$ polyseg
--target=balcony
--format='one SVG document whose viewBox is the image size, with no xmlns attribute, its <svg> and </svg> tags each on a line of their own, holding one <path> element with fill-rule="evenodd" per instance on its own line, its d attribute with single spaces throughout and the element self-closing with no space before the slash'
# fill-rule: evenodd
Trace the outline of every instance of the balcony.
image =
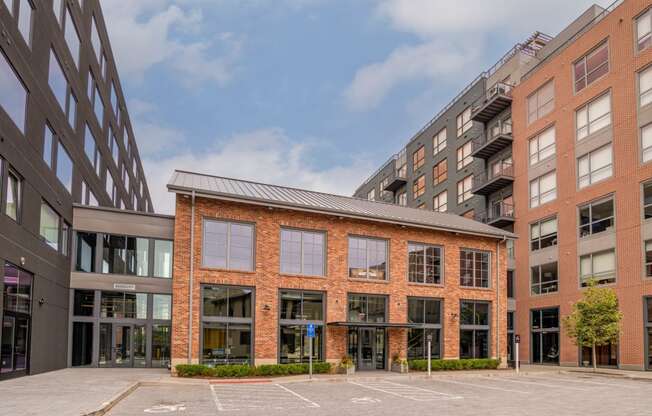
<svg viewBox="0 0 652 416">
<path fill-rule="evenodd" d="M 503 164 L 500 168 L 495 168 L 487 173 L 479 175 L 475 175 L 473 179 L 473 184 L 472 193 L 486 196 L 491 194 L 510 184 L 514 181 L 513 167 L 512 164 Z"/>
<path fill-rule="evenodd" d="M 485 92 L 485 96 L 476 101 L 472 106 L 471 120 L 486 123 L 495 117 L 511 105 L 512 99 L 511 93 L 512 85 L 500 82 L 495 84 Z"/>
<path fill-rule="evenodd" d="M 502 228 L 513 224 L 515 220 L 514 215 L 514 208 L 512 204 L 501 201 L 492 205 L 488 212 L 477 214 L 475 219 L 495 227 Z"/>
<path fill-rule="evenodd" d="M 504 149 L 512 145 L 513 140 L 512 133 L 512 127 L 511 122 L 502 121 L 487 129 L 487 135 L 473 140 L 473 147 L 472 156 L 478 158 L 487 159 Z"/>
<path fill-rule="evenodd" d="M 406 178 L 407 174 L 406 170 L 404 165 L 404 168 L 396 170 L 389 180 L 387 184 L 383 190 L 391 192 L 395 192 L 403 187 L 407 182 Z"/>
</svg>

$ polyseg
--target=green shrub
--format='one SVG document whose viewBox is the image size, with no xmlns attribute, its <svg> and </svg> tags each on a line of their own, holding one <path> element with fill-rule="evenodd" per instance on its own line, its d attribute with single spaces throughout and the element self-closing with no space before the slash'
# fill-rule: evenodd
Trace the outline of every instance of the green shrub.
<svg viewBox="0 0 652 416">
<path fill-rule="evenodd" d="M 254 367 L 247 365 L 221 365 L 213 367 L 205 365 L 193 364 L 194 365 L 180 364 L 175 367 L 179 377 L 195 377 L 202 376 L 207 377 L 230 378 L 254 376 L 275 376 L 309 374 L 309 365 L 304 363 L 299 364 L 276 364 L 262 365 Z M 315 362 L 313 365 L 313 373 L 318 374 L 331 373 L 331 364 L 326 362 Z"/>
<path fill-rule="evenodd" d="M 451 360 L 433 359 L 431 362 L 431 367 L 432 371 L 460 370 L 481 369 L 496 369 L 500 364 L 500 360 L 496 359 L 467 359 Z M 423 359 L 418 359 L 416 360 L 409 360 L 409 369 L 415 371 L 427 371 L 427 360 Z"/>
</svg>

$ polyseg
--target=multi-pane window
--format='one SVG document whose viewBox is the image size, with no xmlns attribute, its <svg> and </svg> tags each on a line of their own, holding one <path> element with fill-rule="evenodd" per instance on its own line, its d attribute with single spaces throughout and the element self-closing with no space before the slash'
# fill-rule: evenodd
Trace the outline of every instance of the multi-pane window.
<svg viewBox="0 0 652 416">
<path fill-rule="evenodd" d="M 430 348 L 430 357 L 434 359 L 441 358 L 442 300 L 430 298 L 418 298 L 408 297 L 408 322 L 414 324 L 421 324 L 420 328 L 408 328 L 407 353 L 407 359 L 428 359 L 428 338 L 430 335 L 431 341 Z"/>
<path fill-rule="evenodd" d="M 611 123 L 611 95 L 609 91 L 576 111 L 576 136 L 578 141 L 601 129 L 610 125 Z"/>
<path fill-rule="evenodd" d="M 376 197 L 376 190 L 377 189 L 373 188 L 367 193 L 367 199 L 370 201 L 375 201 Z"/>
<path fill-rule="evenodd" d="M 134 293 L 107 291 L 102 291 L 100 303 L 100 318 L 107 318 L 130 319 L 147 319 L 147 301 L 148 295 L 145 293 Z"/>
<path fill-rule="evenodd" d="M 25 133 L 26 110 L 27 102 L 27 90 L 0 48 L 0 108 L 6 112 L 9 117 L 21 132 Z"/>
<path fill-rule="evenodd" d="M 636 19 L 636 45 L 639 52 L 644 50 L 648 48 L 652 43 L 652 9 L 648 9 L 647 11 Z"/>
<path fill-rule="evenodd" d="M 415 171 L 419 168 L 423 166 L 425 162 L 425 146 L 421 146 L 420 148 L 416 150 L 413 154 L 413 170 Z"/>
<path fill-rule="evenodd" d="M 471 107 L 467 107 L 463 112 L 458 115 L 456 119 L 457 133 L 457 137 L 459 137 L 469 130 L 472 126 L 471 113 Z"/>
<path fill-rule="evenodd" d="M 446 212 L 447 210 L 447 191 L 443 191 L 437 195 L 433 198 L 433 210 L 439 212 Z"/>
<path fill-rule="evenodd" d="M 40 218 L 40 235 L 43 239 L 45 243 L 55 250 L 59 250 L 60 236 L 60 217 L 46 202 L 42 201 L 41 203 Z"/>
<path fill-rule="evenodd" d="M 551 80 L 538 89 L 527 98 L 528 125 L 550 113 L 554 107 L 554 82 Z"/>
<path fill-rule="evenodd" d="M 457 183 L 457 203 L 460 204 L 470 199 L 473 195 L 471 191 L 473 186 L 473 176 L 469 175 Z"/>
<path fill-rule="evenodd" d="M 457 149 L 457 171 L 462 169 L 473 161 L 473 157 L 471 156 L 472 150 L 472 141 L 469 141 Z"/>
<path fill-rule="evenodd" d="M 379 295 L 349 294 L 348 297 L 348 322 L 356 322 L 379 323 L 387 322 L 387 297 Z"/>
<path fill-rule="evenodd" d="M 652 182 L 648 182 L 643 185 L 643 215 L 645 220 L 652 219 Z"/>
<path fill-rule="evenodd" d="M 558 267 L 557 262 L 550 263 L 531 267 L 531 293 L 534 295 L 553 293 L 558 291 Z"/>
<path fill-rule="evenodd" d="M 578 159 L 578 186 L 580 189 L 607 178 L 611 177 L 613 173 L 612 156 L 612 146 L 609 144 L 591 152 L 583 156 Z"/>
<path fill-rule="evenodd" d="M 480 358 L 489 358 L 489 344 L 490 320 L 489 316 L 490 304 L 486 302 L 474 301 L 460 301 L 460 343 L 459 354 L 461 359 Z"/>
<path fill-rule="evenodd" d="M 600 252 L 588 254 L 580 257 L 580 282 L 582 287 L 587 286 L 590 280 L 594 280 L 596 284 L 605 284 L 614 283 L 616 280 L 616 264 L 615 249 Z"/>
<path fill-rule="evenodd" d="M 89 162 L 93 167 L 98 177 L 100 173 L 100 167 L 101 155 L 94 136 L 89 126 L 86 123 L 85 127 L 84 144 L 84 150 L 87 158 Z"/>
<path fill-rule="evenodd" d="M 206 219 L 203 223 L 202 256 L 202 265 L 205 267 L 220 268 L 232 270 L 254 271 L 254 226 L 251 224 Z"/>
<path fill-rule="evenodd" d="M 579 208 L 579 233 L 580 237 L 585 237 L 591 235 L 600 233 L 612 229 L 614 225 L 614 200 L 611 196 L 610 198 L 592 202 Z"/>
<path fill-rule="evenodd" d="M 387 241 L 380 239 L 350 236 L 348 240 L 348 259 L 349 277 L 356 278 L 386 280 L 387 276 L 387 256 L 388 252 Z"/>
<path fill-rule="evenodd" d="M 76 67 L 79 67 L 80 47 L 80 40 L 79 33 L 77 29 L 69 7 L 65 7 L 64 31 L 64 35 L 65 39 L 74 61 Z"/>
<path fill-rule="evenodd" d="M 250 363 L 252 356 L 252 345 L 253 303 L 254 289 L 248 288 L 225 286 L 211 286 L 207 285 L 202 287 L 202 306 L 201 363 L 209 365 L 238 364 Z"/>
<path fill-rule="evenodd" d="M 405 192 L 401 192 L 403 193 L 398 194 L 397 199 L 397 204 L 401 206 L 406 206 L 407 204 L 407 193 Z"/>
<path fill-rule="evenodd" d="M 408 281 L 417 283 L 442 284 L 442 247 L 417 243 L 408 243 Z"/>
<path fill-rule="evenodd" d="M 557 217 L 550 218 L 538 221 L 530 225 L 530 236 L 531 250 L 534 251 L 555 245 L 557 244 Z"/>
<path fill-rule="evenodd" d="M 581 58 L 573 64 L 573 74 L 574 78 L 575 92 L 579 92 L 592 83 L 609 72 L 609 57 L 608 42 L 606 41 L 589 53 Z"/>
<path fill-rule="evenodd" d="M 644 245 L 645 249 L 645 276 L 649 278 L 650 277 L 652 277 L 652 240 L 647 240 Z"/>
<path fill-rule="evenodd" d="M 530 165 L 534 165 L 539 162 L 555 155 L 556 151 L 555 144 L 556 140 L 555 135 L 555 127 L 551 127 L 529 140 L 529 161 Z"/>
<path fill-rule="evenodd" d="M 530 183 L 530 207 L 536 207 L 540 205 L 556 199 L 556 171 L 553 171 L 534 179 Z"/>
<path fill-rule="evenodd" d="M 652 123 L 651 123 L 641 128 L 641 144 L 642 158 L 643 162 L 649 162 L 652 158 Z"/>
<path fill-rule="evenodd" d="M 425 174 L 420 176 L 413 182 L 413 198 L 416 198 L 415 199 L 419 197 L 425 193 L 425 187 L 426 183 L 425 178 Z"/>
<path fill-rule="evenodd" d="M 487 288 L 489 287 L 489 259 L 490 257 L 488 252 L 466 249 L 460 249 L 460 286 Z"/>
<path fill-rule="evenodd" d="M 444 182 L 447 178 L 447 159 L 443 159 L 443 160 L 436 164 L 433 168 L 433 185 L 437 185 Z"/>
<path fill-rule="evenodd" d="M 323 361 L 324 319 L 324 297 L 322 293 L 305 291 L 283 290 L 280 294 L 280 307 L 279 326 L 280 330 L 279 343 L 279 362 L 284 363 L 294 363 L 309 362 L 311 349 L 313 361 Z M 315 325 L 315 337 L 307 338 L 307 324 Z"/>
<path fill-rule="evenodd" d="M 27 45 L 31 47 L 32 22 L 33 18 L 34 7 L 31 0 L 3 0 L 10 13 L 16 20 L 19 32 L 20 32 Z"/>
<path fill-rule="evenodd" d="M 559 363 L 559 308 L 548 308 L 548 309 L 531 310 L 531 362 L 535 364 L 550 363 Z"/>
<path fill-rule="evenodd" d="M 322 232 L 316 232 L 286 229 L 281 229 L 281 236 L 280 269 L 282 273 L 321 276 L 325 276 L 325 234 Z"/>
<path fill-rule="evenodd" d="M 6 173 L 6 181 L 4 189 L 0 192 L 0 196 L 2 196 L 3 207 L 4 214 L 13 220 L 18 222 L 20 214 L 20 205 L 22 198 L 21 188 L 22 184 L 21 178 L 8 165 L 8 163 L 0 159 L 0 184 L 2 184 L 2 177 L 3 169 Z"/>
<path fill-rule="evenodd" d="M 433 138 L 433 155 L 435 155 L 442 151 L 446 148 L 446 128 L 444 128 L 436 134 Z"/>
<path fill-rule="evenodd" d="M 642 107 L 652 103 L 652 66 L 648 66 L 648 67 L 639 73 L 639 105 Z"/>
</svg>

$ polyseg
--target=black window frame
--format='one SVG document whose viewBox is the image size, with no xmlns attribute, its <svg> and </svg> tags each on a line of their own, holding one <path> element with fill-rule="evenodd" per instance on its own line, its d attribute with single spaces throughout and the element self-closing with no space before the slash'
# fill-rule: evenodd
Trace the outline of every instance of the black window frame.
<svg viewBox="0 0 652 416">
<path fill-rule="evenodd" d="M 375 321 L 375 323 L 381 323 L 389 322 L 389 295 L 384 295 L 361 293 L 347 293 L 347 322 L 370 323 L 369 318 L 369 299 L 371 298 L 384 299 L 384 316 L 382 321 Z M 364 304 L 363 308 L 365 312 L 358 313 L 360 315 L 364 315 L 364 320 L 356 320 L 352 321 L 349 319 L 351 314 L 351 310 L 352 296 L 364 297 Z M 371 323 L 374 323 L 372 320 Z"/>
<path fill-rule="evenodd" d="M 536 251 L 544 249 L 549 247 L 556 246 L 558 242 L 558 217 L 555 215 L 541 219 L 529 224 L 529 231 L 530 251 Z M 555 221 L 555 232 L 550 234 L 542 235 L 541 230 L 543 224 L 551 221 Z M 535 227 L 538 228 L 538 237 L 534 238 L 532 236 L 533 230 Z"/>
<path fill-rule="evenodd" d="M 460 358 L 488 358 L 492 356 L 491 343 L 492 303 L 489 301 L 469 300 L 464 299 L 460 300 L 459 328 L 460 336 L 459 344 Z M 478 357 L 476 354 L 476 345 L 477 335 L 479 331 L 486 332 L 487 348 L 486 357 Z M 472 332 L 472 341 L 471 350 L 474 353 L 470 356 L 462 356 L 462 332 Z M 478 304 L 487 305 L 487 324 L 478 323 L 478 315 L 476 311 Z M 463 323 L 464 313 L 463 314 L 464 304 L 473 304 L 473 323 Z"/>
<path fill-rule="evenodd" d="M 239 221 L 228 219 L 203 217 L 202 222 L 201 247 L 201 267 L 205 269 L 225 270 L 245 272 L 256 272 L 256 243 L 257 239 L 256 230 L 256 224 L 252 222 Z M 206 224 L 210 222 L 227 224 L 227 231 L 225 243 L 226 247 L 225 264 L 223 267 L 216 265 L 208 265 L 206 262 L 206 252 L 205 245 L 207 241 L 206 238 Z M 251 249 L 250 253 L 251 257 L 249 263 L 249 268 L 231 268 L 231 259 L 230 255 L 232 242 L 231 241 L 232 236 L 231 231 L 233 225 L 249 227 L 251 230 Z"/>
<path fill-rule="evenodd" d="M 382 238 L 358 235 L 348 235 L 347 240 L 347 263 L 348 277 L 349 279 L 377 281 L 387 281 L 390 279 L 389 272 L 389 255 L 390 251 L 389 244 L 389 240 Z M 383 278 L 379 278 L 369 277 L 370 275 L 371 266 L 369 261 L 370 255 L 369 241 L 382 242 L 385 246 L 385 257 Z M 353 275 L 351 264 L 351 243 L 352 239 L 361 240 L 365 240 L 365 270 L 364 272 L 366 277 L 360 277 L 357 275 Z"/>
<path fill-rule="evenodd" d="M 559 264 L 556 260 L 555 262 L 544 263 L 530 267 L 530 295 L 535 296 L 550 294 L 559 292 Z M 555 266 L 556 280 L 543 283 L 542 278 L 543 274 L 542 269 L 544 266 L 548 266 L 554 264 Z M 554 290 L 546 290 L 544 293 L 542 290 L 544 285 L 549 286 L 554 286 Z M 537 276 L 538 276 L 536 282 L 534 280 L 535 272 Z M 538 287 L 538 291 L 534 289 Z"/>
<path fill-rule="evenodd" d="M 23 177 L 13 168 L 11 166 L 7 160 L 0 157 L 0 212 L 18 224 L 21 224 L 22 215 L 23 187 Z M 14 196 L 16 199 L 16 218 L 14 218 L 7 213 L 7 200 L 9 181 L 10 176 L 14 177 L 17 182 L 17 191 Z"/>
<path fill-rule="evenodd" d="M 445 256 L 444 251 L 444 246 L 426 243 L 412 242 L 408 242 L 407 263 L 408 267 L 407 274 L 407 279 L 409 283 L 422 284 L 443 285 L 445 273 L 444 270 L 445 264 L 444 260 Z M 432 281 L 428 281 L 428 266 L 426 263 L 426 249 L 436 249 L 438 254 L 434 256 L 437 262 L 438 259 L 438 264 L 431 265 L 436 271 L 438 268 L 438 272 L 433 272 Z M 411 258 L 413 254 L 419 255 L 421 258 L 421 262 L 422 270 L 415 270 L 423 274 L 420 282 L 418 276 L 414 277 L 412 270 L 412 263 Z M 421 251 L 417 254 L 416 248 L 421 247 Z M 410 250 L 415 247 L 414 251 Z"/>
<path fill-rule="evenodd" d="M 278 328 L 277 357 L 279 363 L 305 363 L 303 357 L 308 355 L 304 350 L 306 347 L 305 342 L 307 327 L 308 323 L 315 325 L 315 332 L 319 333 L 319 337 L 317 359 L 314 358 L 315 352 L 313 348 L 313 361 L 325 361 L 325 356 L 326 318 L 326 299 L 327 293 L 322 291 L 295 289 L 279 289 L 278 295 L 279 299 L 278 318 Z M 283 327 L 300 327 L 301 340 L 300 343 L 301 352 L 299 361 L 293 361 L 282 358 L 282 341 L 281 336 Z M 301 297 L 300 305 L 301 311 L 300 315 L 297 319 L 283 318 L 282 313 L 283 295 L 290 293 L 299 294 Z M 306 319 L 303 312 L 304 308 L 304 299 L 306 294 L 321 296 L 321 319 Z"/>
<path fill-rule="evenodd" d="M 327 246 L 327 232 L 320 230 L 314 230 L 285 227 L 281 227 L 279 235 L 279 272 L 282 274 L 293 275 L 310 276 L 325 277 L 327 274 L 327 265 L 328 261 L 327 254 L 328 253 Z M 318 274 L 308 273 L 305 271 L 304 256 L 304 247 L 303 243 L 305 234 L 319 235 L 322 239 L 322 271 Z M 297 274 L 289 271 L 283 270 L 284 259 L 283 242 L 283 232 L 287 232 L 300 233 L 301 237 L 299 244 L 300 250 L 300 270 Z"/>
<path fill-rule="evenodd" d="M 609 231 L 608 229 L 615 230 L 615 214 L 616 210 L 615 203 L 615 199 L 613 195 L 611 195 L 594 200 L 578 206 L 578 234 L 579 238 L 583 238 Z M 607 202 L 611 202 L 611 216 L 596 220 L 593 219 L 593 210 L 595 206 L 607 203 Z M 589 212 L 588 217 L 589 219 L 587 223 L 582 223 L 582 210 L 583 210 L 588 208 Z M 594 231 L 598 224 L 606 223 L 605 222 L 609 223 L 602 231 Z M 588 227 L 588 233 L 586 230 Z"/>
<path fill-rule="evenodd" d="M 487 251 L 469 248 L 460 248 L 459 252 L 460 266 L 460 278 L 459 283 L 461 287 L 474 288 L 488 289 L 492 287 L 491 280 L 492 280 L 491 265 L 491 252 Z M 486 286 L 477 284 L 477 274 L 483 272 L 483 270 L 477 270 L 476 267 L 478 260 L 476 257 L 479 255 L 487 255 L 486 265 L 487 263 L 487 276 L 486 280 L 487 284 Z M 471 261 L 471 276 L 472 284 L 470 285 L 463 283 L 463 279 L 467 278 L 462 273 L 469 268 L 464 264 L 469 261 L 463 257 L 463 253 L 465 254 L 473 253 L 473 258 Z M 481 281 L 485 279 L 480 276 Z"/>
<path fill-rule="evenodd" d="M 408 359 L 427 359 L 427 335 L 433 331 L 438 331 L 438 341 L 437 346 L 433 341 L 431 344 L 431 358 L 440 360 L 443 356 L 443 329 L 444 299 L 431 297 L 407 296 L 407 312 L 408 322 L 422 325 L 417 328 L 408 328 L 406 351 Z M 423 352 L 422 356 L 415 354 L 410 355 L 410 332 L 417 331 L 423 332 L 421 349 Z M 439 323 L 426 322 L 426 302 L 437 302 L 439 307 Z M 410 307 L 411 302 L 423 302 L 423 319 L 417 322 L 410 318 Z M 433 355 L 433 350 L 438 352 Z"/>
</svg>

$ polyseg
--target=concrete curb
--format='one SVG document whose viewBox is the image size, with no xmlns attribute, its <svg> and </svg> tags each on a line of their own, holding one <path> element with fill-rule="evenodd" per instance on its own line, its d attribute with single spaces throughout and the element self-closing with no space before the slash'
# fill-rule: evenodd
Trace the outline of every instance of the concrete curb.
<svg viewBox="0 0 652 416">
<path fill-rule="evenodd" d="M 143 383 L 139 381 L 132 384 L 122 391 L 110 399 L 106 402 L 102 403 L 99 408 L 93 411 L 84 414 L 81 416 L 100 416 L 104 415 L 112 408 L 116 405 L 122 400 L 127 397 L 142 385 Z"/>
<path fill-rule="evenodd" d="M 633 380 L 640 381 L 652 382 L 652 377 L 641 376 L 635 372 L 628 373 L 599 371 L 575 370 L 561 370 L 560 373 L 565 374 L 582 374 L 593 375 L 602 377 Z"/>
</svg>

